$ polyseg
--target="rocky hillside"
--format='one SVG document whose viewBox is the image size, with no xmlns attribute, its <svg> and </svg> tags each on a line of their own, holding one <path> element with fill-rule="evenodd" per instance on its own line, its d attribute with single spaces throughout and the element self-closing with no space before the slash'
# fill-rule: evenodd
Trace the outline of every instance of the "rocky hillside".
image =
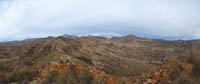
<svg viewBox="0 0 200 84">
<path fill-rule="evenodd" d="M 183 42 L 167 41 L 161 42 L 153 40 L 143 38 L 139 38 L 133 35 L 130 35 L 119 38 L 109 38 L 97 36 L 86 36 L 80 37 L 65 35 L 59 37 L 53 38 L 46 38 L 25 43 L 20 45 L 20 47 L 10 47 L 14 49 L 6 50 L 3 46 L 1 51 L 0 49 L 0 55 L 7 57 L 0 58 L 0 83 L 9 83 L 13 82 L 20 83 L 32 83 L 39 84 L 37 83 L 54 84 L 66 84 L 64 83 L 59 83 L 62 81 L 66 82 L 73 81 L 69 84 L 80 84 L 80 81 L 85 81 L 85 84 L 115 84 L 119 83 L 124 84 L 131 84 L 135 83 L 140 84 L 146 83 L 155 84 L 159 83 L 164 84 L 168 84 L 170 83 L 175 84 L 179 78 L 180 73 L 184 71 L 184 64 L 190 64 L 188 61 L 191 55 L 197 54 L 200 47 L 198 41 L 188 42 Z M 56 81 L 50 78 L 55 76 L 61 81 Z M 70 80 L 68 74 L 74 76 Z M 101 79 L 95 79 L 99 74 Z M 72 80 L 78 81 L 76 83 Z M 99 81 L 101 83 L 95 83 Z M 110 83 L 107 81 L 113 81 Z M 17 75 L 18 77 L 14 77 Z"/>
</svg>

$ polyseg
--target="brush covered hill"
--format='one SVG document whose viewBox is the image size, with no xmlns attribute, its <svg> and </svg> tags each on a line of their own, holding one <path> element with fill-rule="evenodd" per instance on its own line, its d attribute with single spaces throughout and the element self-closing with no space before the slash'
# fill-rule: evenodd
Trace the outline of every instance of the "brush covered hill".
<svg viewBox="0 0 200 84">
<path fill-rule="evenodd" d="M 133 35 L 130 35 L 119 38 L 109 38 L 98 36 L 89 36 L 77 37 L 73 36 L 73 38 L 65 35 L 66 36 L 62 36 L 54 38 L 46 38 L 34 41 L 28 42 L 12 49 L 0 52 L 0 54 L 5 54 L 6 51 L 7 58 L 0 58 L 0 83 L 23 83 L 25 84 L 30 83 L 61 84 L 115 84 L 119 83 L 124 84 L 131 84 L 136 83 L 140 84 L 146 83 L 150 81 L 153 84 L 158 83 L 165 84 L 174 83 L 180 80 L 182 81 L 179 76 L 184 70 L 185 65 L 189 64 L 188 60 L 192 54 L 197 53 L 200 48 L 199 44 L 200 42 L 176 42 L 172 41 L 160 42 L 148 39 L 140 38 Z M 160 79 L 163 78 L 158 76 L 163 73 L 177 73 L 177 75 L 165 75 L 166 79 Z M 156 70 L 157 72 L 158 78 L 153 80 Z M 177 61 L 171 63 L 170 60 Z M 146 74 L 150 77 L 142 77 L 146 75 Z M 162 68 L 163 72 L 158 68 Z M 163 67 L 161 66 L 167 66 L 167 68 Z M 81 83 L 81 81 L 84 82 L 86 83 Z M 172 66 L 170 70 L 170 66 Z"/>
</svg>

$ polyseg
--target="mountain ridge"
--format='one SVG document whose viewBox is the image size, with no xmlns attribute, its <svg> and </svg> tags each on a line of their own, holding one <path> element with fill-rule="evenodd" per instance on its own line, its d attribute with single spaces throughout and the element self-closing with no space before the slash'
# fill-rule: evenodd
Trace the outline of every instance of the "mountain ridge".
<svg viewBox="0 0 200 84">
<path fill-rule="evenodd" d="M 41 68 L 47 67 L 52 65 L 67 64 L 78 64 L 81 66 L 88 66 L 93 67 L 99 71 L 104 72 L 109 75 L 113 75 L 117 77 L 127 77 L 134 76 L 154 70 L 164 64 L 171 60 L 175 60 L 180 61 L 184 63 L 190 58 L 190 55 L 195 52 L 200 48 L 198 41 L 192 42 L 180 42 L 172 41 L 162 42 L 149 39 L 141 38 L 131 35 L 126 36 L 119 38 L 109 38 L 98 36 L 86 36 L 75 38 L 70 38 L 65 36 L 61 36 L 53 38 L 46 38 L 30 42 L 20 45 L 20 47 L 14 48 L 12 47 L 10 48 L 6 58 L 0 58 L 0 64 L 4 66 L 8 66 L 8 68 L 12 68 L 14 72 L 21 69 L 31 68 L 34 72 Z M 6 73 L 11 73 L 10 71 Z"/>
</svg>

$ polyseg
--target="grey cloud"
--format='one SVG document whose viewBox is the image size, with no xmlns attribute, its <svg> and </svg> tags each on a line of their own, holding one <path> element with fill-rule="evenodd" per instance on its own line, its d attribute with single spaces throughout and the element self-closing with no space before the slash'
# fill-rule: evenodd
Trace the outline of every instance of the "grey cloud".
<svg viewBox="0 0 200 84">
<path fill-rule="evenodd" d="M 0 3 L 0 40 L 8 40 L 23 39 L 29 37 L 38 37 L 42 36 L 66 34 L 81 35 L 91 34 L 96 35 L 109 35 L 113 34 L 116 35 L 120 35 L 135 34 L 141 37 L 152 38 L 177 39 L 196 39 L 200 38 L 200 30 L 199 26 L 200 18 L 200 0 L 55 0 L 2 0 Z"/>
</svg>

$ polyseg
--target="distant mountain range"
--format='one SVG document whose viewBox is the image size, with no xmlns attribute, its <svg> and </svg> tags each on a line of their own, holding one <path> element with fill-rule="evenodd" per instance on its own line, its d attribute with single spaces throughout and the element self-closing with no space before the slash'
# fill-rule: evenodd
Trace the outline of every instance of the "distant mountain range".
<svg viewBox="0 0 200 84">
<path fill-rule="evenodd" d="M 40 40 L 45 38 L 27 38 L 27 39 L 15 41 L 6 41 L 0 42 L 0 44 L 5 43 L 9 43 L 22 42 L 30 42 Z M 163 42 L 170 41 L 183 42 L 189 42 L 196 41 L 200 41 L 200 39 L 185 40 L 180 40 L 182 39 L 176 40 L 172 40 L 158 39 L 151 39 L 153 40 Z M 65 37 L 71 39 L 76 39 L 80 37 L 80 36 L 65 34 L 64 34 L 60 36 Z M 114 36 L 110 38 L 113 39 L 124 37 L 125 36 L 118 37 L 120 36 Z M 53 36 L 47 36 L 49 37 L 45 37 L 48 38 L 57 38 Z M 128 36 L 132 36 L 136 37 L 138 36 L 132 34 L 130 35 L 126 35 Z M 95 37 L 103 37 L 105 36 L 93 36 Z M 91 36 L 93 35 L 85 35 L 87 36 Z M 104 37 L 106 38 L 106 36 Z M 138 38 L 140 38 L 139 36 Z"/>
</svg>

